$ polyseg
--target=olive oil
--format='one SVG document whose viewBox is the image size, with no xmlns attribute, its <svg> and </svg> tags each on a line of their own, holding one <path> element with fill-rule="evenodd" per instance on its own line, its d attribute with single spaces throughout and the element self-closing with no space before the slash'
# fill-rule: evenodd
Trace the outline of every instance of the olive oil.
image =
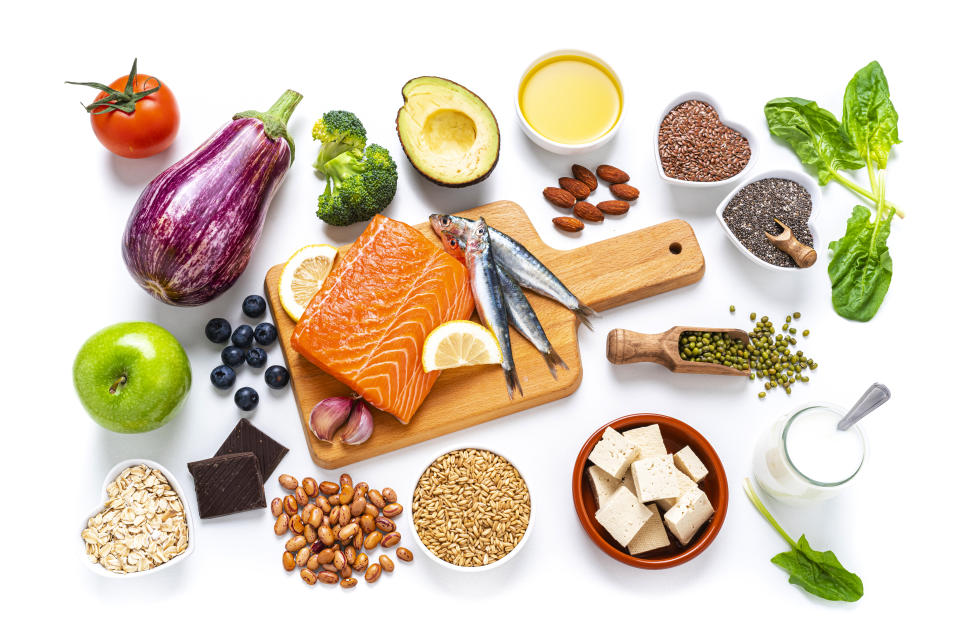
<svg viewBox="0 0 960 640">
<path fill-rule="evenodd" d="M 544 60 L 531 69 L 522 80 L 519 92 L 520 110 L 528 124 L 543 137 L 562 144 L 581 144 L 593 141 L 610 131 L 620 118 L 623 100 L 619 84 L 609 70 L 597 61 L 578 55 L 562 54 Z"/>
</svg>

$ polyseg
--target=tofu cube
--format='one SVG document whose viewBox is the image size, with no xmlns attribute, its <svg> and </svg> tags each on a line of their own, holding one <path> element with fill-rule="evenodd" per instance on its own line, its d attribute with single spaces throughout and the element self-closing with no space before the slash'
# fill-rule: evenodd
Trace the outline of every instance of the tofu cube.
<svg viewBox="0 0 960 640">
<path fill-rule="evenodd" d="M 645 505 L 651 511 L 652 515 L 626 547 L 631 555 L 637 555 L 669 546 L 670 542 L 661 517 L 656 505 Z"/>
<path fill-rule="evenodd" d="M 680 486 L 680 492 L 677 497 L 660 499 L 656 501 L 657 505 L 665 512 L 674 506 L 679 498 L 679 496 L 695 488 L 699 488 L 697 483 L 692 480 L 685 474 L 682 473 L 678 478 Z"/>
<path fill-rule="evenodd" d="M 662 438 L 659 425 L 656 424 L 627 430 L 623 434 L 626 438 L 640 447 L 640 452 L 637 459 L 641 459 L 655 456 L 666 455 L 667 451 Z"/>
<path fill-rule="evenodd" d="M 674 464 L 679 469 L 693 481 L 698 483 L 709 474 L 708 470 L 702 462 L 689 446 L 685 446 L 681 450 L 674 454 Z"/>
<path fill-rule="evenodd" d="M 636 489 L 633 478 L 632 473 L 627 472 L 624 477 L 623 481 L 621 485 L 625 487 L 632 493 L 636 496 Z"/>
<path fill-rule="evenodd" d="M 598 508 L 602 508 L 606 502 L 620 486 L 621 482 L 596 465 L 591 465 L 588 469 L 588 474 L 589 482 L 597 504 Z"/>
<path fill-rule="evenodd" d="M 679 498 L 678 502 L 663 516 L 666 526 L 682 545 L 686 545 L 714 513 L 714 509 L 705 493 L 698 488 L 689 491 Z"/>
<path fill-rule="evenodd" d="M 636 458 L 639 450 L 638 446 L 613 429 L 607 428 L 604 432 L 602 438 L 595 446 L 588 459 L 603 470 L 618 480 L 622 479 L 630 465 Z"/>
<path fill-rule="evenodd" d="M 644 525 L 653 515 L 649 509 L 639 502 L 637 498 L 626 488 L 621 485 L 595 514 L 596 520 L 621 546 L 626 547 Z"/>
<path fill-rule="evenodd" d="M 631 463 L 631 471 L 639 500 L 644 503 L 652 502 L 665 498 L 676 498 L 684 493 L 684 481 L 690 480 L 675 467 L 672 457 L 668 454 L 639 460 Z"/>
</svg>

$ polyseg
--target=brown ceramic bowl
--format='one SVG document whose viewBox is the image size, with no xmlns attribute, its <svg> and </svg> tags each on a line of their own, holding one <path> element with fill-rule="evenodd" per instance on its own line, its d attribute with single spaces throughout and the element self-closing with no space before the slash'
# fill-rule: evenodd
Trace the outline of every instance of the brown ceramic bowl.
<svg viewBox="0 0 960 640">
<path fill-rule="evenodd" d="M 689 561 L 704 551 L 715 539 L 724 521 L 728 505 L 728 487 L 724 468 L 716 452 L 700 433 L 685 423 L 667 416 L 655 414 L 634 414 L 619 418 L 598 429 L 584 444 L 575 463 L 572 481 L 574 506 L 581 524 L 588 535 L 598 547 L 614 559 L 632 566 L 647 569 L 664 569 Z M 589 455 L 607 427 L 621 432 L 627 429 L 659 423 L 665 445 L 669 453 L 675 453 L 688 444 L 710 472 L 699 484 L 716 510 L 714 515 L 700 530 L 687 546 L 680 546 L 670 533 L 671 546 L 633 557 L 611 537 L 597 522 L 594 515 L 598 508 L 590 486 L 587 471 Z"/>
</svg>

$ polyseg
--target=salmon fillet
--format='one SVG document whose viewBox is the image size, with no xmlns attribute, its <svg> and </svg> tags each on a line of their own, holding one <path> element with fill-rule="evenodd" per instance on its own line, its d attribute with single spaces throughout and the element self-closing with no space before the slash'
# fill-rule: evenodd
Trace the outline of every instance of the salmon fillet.
<svg viewBox="0 0 960 640">
<path fill-rule="evenodd" d="M 469 318 L 473 310 L 473 301 L 466 270 L 463 265 L 432 243 L 418 230 L 406 224 L 377 215 L 328 276 L 322 288 L 312 299 L 294 330 L 291 341 L 293 348 L 311 362 L 351 388 L 376 408 L 390 413 L 406 424 L 423 402 L 439 375 L 438 371 L 425 373 L 422 366 L 423 339 L 435 328 L 444 322 Z"/>
</svg>

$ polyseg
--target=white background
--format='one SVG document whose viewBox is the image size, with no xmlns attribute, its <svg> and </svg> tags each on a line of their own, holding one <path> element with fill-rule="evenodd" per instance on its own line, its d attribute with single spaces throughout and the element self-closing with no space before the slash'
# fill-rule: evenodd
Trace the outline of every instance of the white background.
<svg viewBox="0 0 960 640">
<path fill-rule="evenodd" d="M 440 637 L 605 632 L 600 637 L 848 636 L 852 632 L 922 631 L 947 622 L 955 575 L 957 418 L 947 406 L 954 346 L 956 201 L 945 194 L 956 180 L 956 47 L 950 19 L 922 3 L 728 3 L 667 3 L 652 9 L 624 3 L 305 3 L 113 3 L 37 4 L 5 17 L 2 140 L 5 297 L 3 423 L 5 626 L 38 634 L 180 636 L 202 632 L 292 636 L 341 627 L 338 636 L 361 633 L 358 621 L 384 635 Z M 354 479 L 397 488 L 407 501 L 416 476 L 436 452 L 467 443 L 506 453 L 526 475 L 539 513 L 531 541 L 515 562 L 482 576 L 452 573 L 420 557 L 373 585 L 349 591 L 306 586 L 279 566 L 282 548 L 267 510 L 201 522 L 195 554 L 177 568 L 133 581 L 105 580 L 86 570 L 78 556 L 80 528 L 110 467 L 127 457 L 149 457 L 171 469 L 196 505 L 185 463 L 211 455 L 240 416 L 231 399 L 207 382 L 220 351 L 202 338 L 205 321 L 221 315 L 238 324 L 242 297 L 260 291 L 265 271 L 305 243 L 351 241 L 362 229 L 332 229 L 314 218 L 315 198 L 323 188 L 311 170 L 311 124 L 330 108 L 352 109 L 399 163 L 400 188 L 388 214 L 407 223 L 503 198 L 521 203 L 548 244 L 569 248 L 681 216 L 693 225 L 706 258 L 706 276 L 692 286 L 604 313 L 593 332 L 580 330 L 584 384 L 569 398 L 349 467 Z M 816 100 L 839 115 L 844 87 L 855 71 L 877 57 L 889 78 L 903 141 L 890 162 L 888 193 L 908 214 L 892 224 L 893 285 L 879 314 L 868 324 L 846 322 L 831 311 L 825 245 L 815 267 L 804 273 L 770 273 L 748 262 L 725 237 L 712 213 L 725 191 L 681 198 L 656 176 L 651 140 L 665 102 L 688 89 L 712 93 L 728 116 L 758 133 L 756 171 L 801 167 L 791 151 L 769 140 L 761 108 L 767 99 L 791 94 Z M 305 95 L 291 122 L 298 157 L 271 209 L 260 243 L 244 275 L 228 293 L 202 308 L 180 309 L 154 302 L 132 282 L 120 257 L 120 237 L 131 206 L 146 183 L 240 110 L 266 108 L 288 87 Z M 728 519 L 713 547 L 687 565 L 654 573 L 618 564 L 594 547 L 576 521 L 570 494 L 571 465 L 586 436 L 611 419 L 634 412 L 659 412 L 685 420 L 707 436 L 724 462 L 732 486 Z M 832 503 L 802 511 L 771 505 L 788 532 L 806 534 L 816 549 L 828 548 L 863 578 L 866 594 L 859 604 L 834 605 L 806 597 L 768 559 L 786 547 L 739 490 L 756 437 L 775 417 L 808 400 L 851 402 L 875 379 L 890 385 L 894 399 L 866 422 L 871 454 L 860 484 Z M 606 57 L 624 81 L 628 111 L 617 139 L 603 150 L 573 159 L 591 167 L 606 161 L 628 170 L 642 197 L 627 216 L 590 227 L 577 238 L 562 237 L 549 222 L 557 212 L 539 195 L 572 161 L 537 149 L 522 134 L 513 109 L 517 80 L 528 62 L 547 50 L 578 47 Z M 758 401 L 758 385 L 727 378 L 674 375 L 652 364 L 613 368 L 604 357 L 605 335 L 616 326 L 654 333 L 677 324 L 746 326 L 750 310 L 777 318 L 799 309 L 812 334 L 801 346 L 822 364 L 808 385 Z M 185 408 L 171 424 L 147 435 L 123 436 L 102 430 L 85 415 L 71 387 L 71 362 L 82 341 L 105 325 L 128 320 L 155 321 L 176 334 L 193 362 L 194 385 Z M 485 98 L 501 123 L 501 161 L 488 181 L 453 191 L 426 183 L 405 160 L 393 127 L 402 84 L 410 77 L 435 74 L 459 81 Z M 92 100 L 94 91 L 62 84 L 64 80 L 108 82 L 127 73 L 132 57 L 173 89 L 183 112 L 180 134 L 170 151 L 145 161 L 116 158 L 97 144 L 80 103 Z M 263 390 L 253 422 L 291 448 L 280 471 L 325 478 L 308 458 L 291 392 L 269 393 L 260 378 L 243 369 L 237 381 Z M 819 228 L 823 240 L 840 237 L 856 197 L 833 183 L 826 188 Z M 267 482 L 268 498 L 279 494 L 275 476 Z M 409 538 L 409 516 L 400 529 Z"/>
</svg>

